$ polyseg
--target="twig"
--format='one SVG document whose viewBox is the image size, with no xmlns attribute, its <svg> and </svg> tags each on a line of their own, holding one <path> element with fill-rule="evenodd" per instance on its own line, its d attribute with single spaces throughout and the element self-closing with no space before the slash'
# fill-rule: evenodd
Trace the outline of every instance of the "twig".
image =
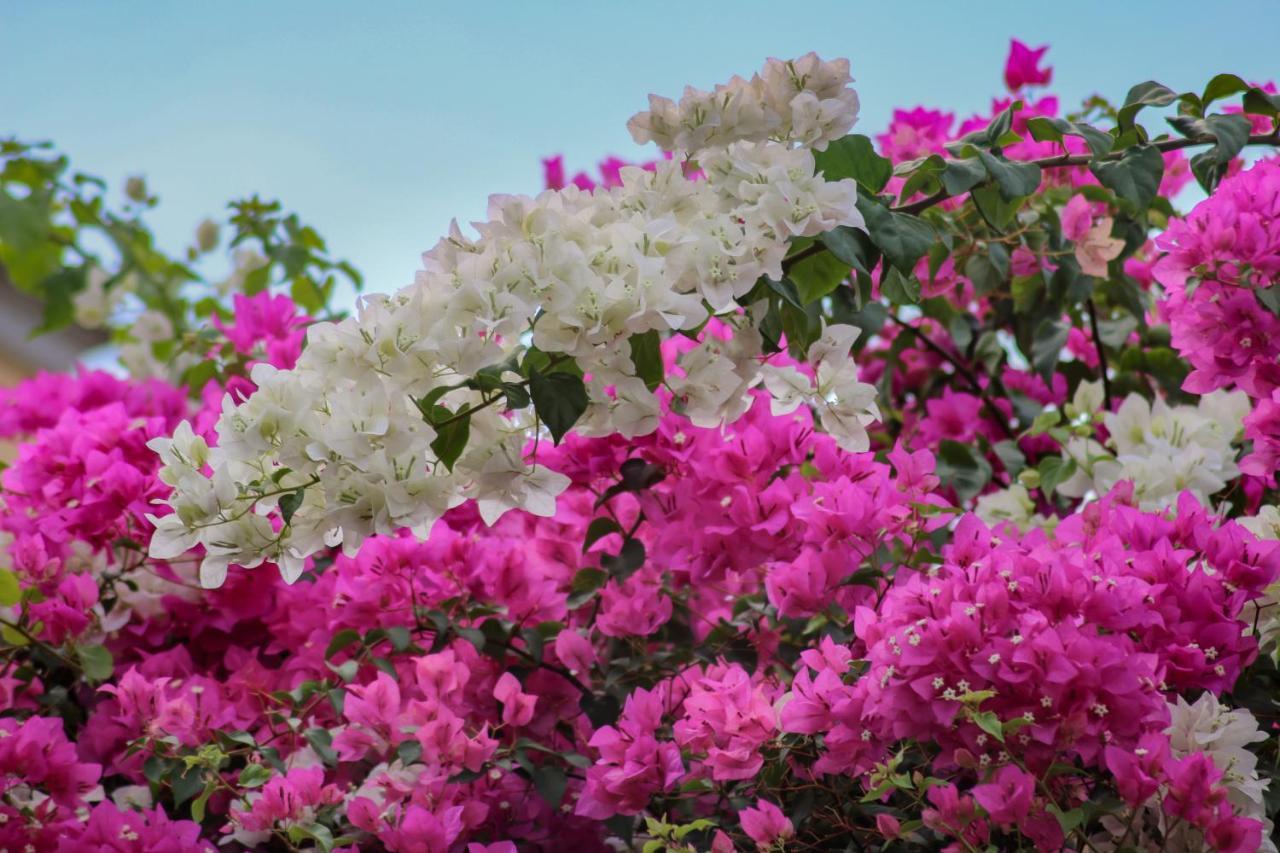
<svg viewBox="0 0 1280 853">
<path fill-rule="evenodd" d="M 965 365 L 917 328 L 902 320 L 892 313 L 887 317 L 903 329 L 910 332 L 925 346 L 948 362 L 978 395 L 1009 440 L 1017 441 L 1008 422 L 1007 417 L 990 398 L 972 370 Z"/>
<path fill-rule="evenodd" d="M 1108 374 L 1108 363 L 1104 345 L 1100 336 L 1096 309 L 1091 296 L 1086 302 L 1094 345 L 1098 355 L 1100 372 L 1104 393 L 1105 406 L 1107 411 L 1111 411 L 1112 403 L 1111 389 Z"/>
</svg>

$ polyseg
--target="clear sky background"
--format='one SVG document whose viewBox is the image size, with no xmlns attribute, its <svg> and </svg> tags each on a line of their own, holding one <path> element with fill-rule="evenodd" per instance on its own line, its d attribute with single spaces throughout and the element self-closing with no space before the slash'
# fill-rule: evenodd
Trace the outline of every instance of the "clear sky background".
<svg viewBox="0 0 1280 853">
<path fill-rule="evenodd" d="M 126 175 L 143 173 L 162 203 L 151 219 L 166 249 L 185 247 L 199 218 L 221 213 L 228 198 L 255 192 L 279 198 L 322 232 L 335 253 L 355 261 L 374 290 L 392 290 L 411 281 L 422 251 L 434 244 L 454 216 L 463 222 L 483 217 L 489 192 L 533 192 L 541 188 L 540 157 L 563 152 L 569 169 L 592 167 L 602 156 L 645 157 L 624 129 L 628 116 L 645 107 L 648 92 L 677 96 L 686 82 L 705 88 L 736 73 L 749 76 L 768 55 L 788 58 L 809 51 L 850 58 L 863 106 L 858 132 L 882 131 L 894 107 L 921 104 L 952 109 L 962 118 L 985 108 L 1002 89 L 1001 72 L 1009 37 L 1052 46 L 1053 88 L 1069 106 L 1095 91 L 1119 100 L 1133 83 L 1154 78 L 1178 90 L 1201 86 L 1214 72 L 1231 71 L 1251 80 L 1280 78 L 1280 2 L 1276 0 L 1075 0 L 1071 2 L 853 2 L 606 2 L 417 3 L 400 0 L 218 0 L 206 4 L 120 0 L 0 0 L 0 134 L 53 141 L 83 169 L 120 185 Z"/>
</svg>

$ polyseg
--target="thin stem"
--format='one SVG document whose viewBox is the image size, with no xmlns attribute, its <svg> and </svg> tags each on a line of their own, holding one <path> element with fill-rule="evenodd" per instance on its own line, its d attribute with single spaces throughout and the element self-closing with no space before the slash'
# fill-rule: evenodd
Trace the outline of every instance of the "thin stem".
<svg viewBox="0 0 1280 853">
<path fill-rule="evenodd" d="M 1093 300 L 1090 298 L 1086 300 L 1093 340 L 1099 361 L 1099 370 L 1103 387 L 1106 410 L 1111 412 L 1112 404 L 1112 399 L 1110 383 L 1108 373 L 1108 363 L 1104 345 L 1100 335 L 1096 309 Z"/>
<path fill-rule="evenodd" d="M 992 401 L 972 370 L 965 365 L 917 328 L 902 320 L 892 313 L 887 317 L 901 328 L 911 332 L 922 344 L 948 362 L 969 385 L 980 398 L 1005 435 L 1012 441 L 1017 441 L 1008 422 L 1007 417 Z"/>
</svg>

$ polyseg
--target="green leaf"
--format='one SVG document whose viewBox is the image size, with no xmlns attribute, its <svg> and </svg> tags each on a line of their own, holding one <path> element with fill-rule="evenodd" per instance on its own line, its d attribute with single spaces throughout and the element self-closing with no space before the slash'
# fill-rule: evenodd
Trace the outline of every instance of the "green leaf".
<svg viewBox="0 0 1280 853">
<path fill-rule="evenodd" d="M 114 661 L 111 652 L 101 645 L 77 647 L 77 655 L 86 678 L 93 682 L 102 682 L 110 679 L 114 668 Z"/>
<path fill-rule="evenodd" d="M 588 407 L 588 397 L 585 385 L 581 377 L 566 373 L 556 372 L 545 374 L 534 369 L 530 374 L 530 395 L 539 419 L 546 425 L 557 445 Z"/>
<path fill-rule="evenodd" d="M 335 766 L 338 762 L 338 756 L 332 745 L 332 736 L 330 732 L 322 728 L 313 728 L 305 731 L 304 736 L 313 749 L 326 765 Z"/>
<path fill-rule="evenodd" d="M 977 296 L 984 296 L 997 290 L 1004 282 L 1004 278 L 986 254 L 980 252 L 969 257 L 964 266 L 964 275 L 971 280 Z"/>
<path fill-rule="evenodd" d="M 1273 314 L 1280 317 L 1280 284 L 1274 284 L 1268 287 L 1255 289 L 1254 293 L 1258 301 Z M 4 604 L 3 600 L 0 600 L 0 604 Z"/>
<path fill-rule="evenodd" d="M 334 635 L 326 649 L 325 655 L 325 659 L 329 660 L 335 655 L 360 639 L 360 633 L 353 629 L 343 629 Z"/>
<path fill-rule="evenodd" d="M 1075 473 L 1076 465 L 1073 459 L 1053 456 L 1044 458 L 1037 467 L 1040 483 L 1039 487 L 1042 493 L 1047 496 L 1053 493 L 1059 485 L 1067 480 Z"/>
<path fill-rule="evenodd" d="M 987 169 L 978 158 L 967 158 L 966 159 L 948 160 L 941 177 L 943 186 L 949 195 L 958 196 L 968 191 L 988 177 Z"/>
<path fill-rule="evenodd" d="M 1051 376 L 1058 362 L 1062 350 L 1066 344 L 1071 326 L 1058 319 L 1046 318 L 1039 323 L 1034 332 L 1032 344 L 1032 365 L 1047 381 Z"/>
<path fill-rule="evenodd" d="M 191 809 L 192 820 L 197 823 L 201 823 L 205 818 L 207 803 L 217 786 L 213 779 L 209 779 L 206 783 L 205 787 L 202 793 L 193 801 Z"/>
<path fill-rule="evenodd" d="M 1117 126 L 1122 133 L 1134 127 L 1134 119 L 1140 110 L 1148 106 L 1161 107 L 1169 105 L 1179 98 L 1178 94 L 1166 87 L 1154 81 L 1146 81 L 1131 88 L 1126 97 L 1124 104 L 1117 114 Z"/>
<path fill-rule="evenodd" d="M 1058 821 L 1063 834 L 1068 836 L 1085 820 L 1085 814 L 1083 809 L 1077 808 L 1064 812 L 1061 808 L 1054 804 L 1049 804 L 1046 808 L 1051 812 Z"/>
<path fill-rule="evenodd" d="M 982 149 L 977 149 L 977 153 L 988 173 L 995 182 L 1002 198 L 1007 202 L 1030 195 L 1039 187 L 1042 178 L 1040 168 L 1032 163 L 1017 163 L 994 155 Z"/>
<path fill-rule="evenodd" d="M 1024 103 L 1020 100 L 1016 100 L 993 118 L 987 127 L 982 130 L 973 132 L 963 137 L 952 145 L 958 148 L 966 144 L 987 148 L 997 147 L 1010 131 L 1014 114 L 1022 109 Z"/>
<path fill-rule="evenodd" d="M 1164 169 L 1164 163 L 1161 154 L 1153 145 L 1139 145 L 1128 149 L 1120 160 L 1112 161 L 1093 160 L 1089 167 L 1101 184 L 1142 210 L 1150 206 L 1157 194 Z"/>
<path fill-rule="evenodd" d="M 21 591 L 16 574 L 10 570 L 0 568 L 0 606 L 11 606 L 18 603 L 21 598 Z"/>
<path fill-rule="evenodd" d="M 994 712 L 986 711 L 972 714 L 972 720 L 980 729 L 993 737 L 998 741 L 1004 743 L 1004 736 L 1003 727 L 999 718 Z"/>
<path fill-rule="evenodd" d="M 583 568 L 576 573 L 572 581 L 570 594 L 565 605 L 571 610 L 580 607 L 595 596 L 609 578 L 608 573 L 596 568 Z"/>
<path fill-rule="evenodd" d="M 991 227 L 999 232 L 1005 231 L 1013 222 L 1022 203 L 1021 201 L 1009 201 L 1003 198 L 998 188 L 990 185 L 976 186 L 971 192 L 970 196 L 979 212 Z"/>
<path fill-rule="evenodd" d="M 989 330 L 984 332 L 979 337 L 974 352 L 974 357 L 983 364 L 989 374 L 994 373 L 995 369 L 1007 354 L 994 331 Z"/>
<path fill-rule="evenodd" d="M 990 480 L 993 472 L 990 464 L 973 446 L 951 440 L 943 440 L 940 444 L 937 462 L 936 472 L 942 484 L 951 486 L 961 501 L 966 501 L 980 493 Z"/>
<path fill-rule="evenodd" d="M 1084 140 L 1095 157 L 1103 156 L 1111 151 L 1116 139 L 1108 133 L 1083 123 L 1072 122 L 1056 117 L 1039 116 L 1028 119 L 1027 128 L 1036 141 L 1051 141 L 1063 143 L 1065 136 L 1075 136 Z"/>
<path fill-rule="evenodd" d="M 867 232 L 847 226 L 838 226 L 837 228 L 819 235 L 817 239 L 827 246 L 829 251 L 844 264 L 865 274 L 869 274 L 875 265 L 878 253 Z"/>
<path fill-rule="evenodd" d="M 1211 148 L 1192 157 L 1190 163 L 1192 171 L 1202 188 L 1208 193 L 1212 193 L 1226 173 L 1230 164 L 1247 143 L 1251 130 L 1250 120 L 1244 115 L 1213 115 L 1196 124 L 1199 130 L 1215 138 L 1216 144 Z"/>
<path fill-rule="evenodd" d="M 900 273 L 897 268 L 891 267 L 886 272 L 881 283 L 881 293 L 895 305 L 915 304 L 919 302 L 921 291 L 921 284 L 913 275 Z"/>
<path fill-rule="evenodd" d="M 648 390 L 652 392 L 662 384 L 665 376 L 665 368 L 661 350 L 661 337 L 657 329 L 645 333 L 633 335 L 629 340 L 632 361 L 637 377 L 643 380 Z"/>
<path fill-rule="evenodd" d="M 553 808 L 557 808 L 562 800 L 567 786 L 567 776 L 562 768 L 550 765 L 541 765 L 534 768 L 532 775 L 532 780 L 535 788 L 541 797 Z"/>
<path fill-rule="evenodd" d="M 289 524 L 296 511 L 301 505 L 305 496 L 305 490 L 300 488 L 292 492 L 287 493 L 281 496 L 279 500 L 279 506 L 282 518 L 285 524 Z"/>
<path fill-rule="evenodd" d="M 403 626 L 393 626 L 386 629 L 387 638 L 395 652 L 404 652 L 409 649 L 412 644 L 412 634 L 409 629 Z"/>
<path fill-rule="evenodd" d="M 1015 476 L 1026 467 L 1026 458 L 1015 441 L 1003 440 L 996 443 L 993 448 L 1007 471 L 1011 476 Z"/>
<path fill-rule="evenodd" d="M 802 305 L 807 305 L 816 301 L 832 292 L 850 276 L 850 266 L 842 262 L 830 252 L 821 252 L 793 264 L 787 271 L 787 277 L 795 286 L 797 294 Z"/>
<path fill-rule="evenodd" d="M 191 767 L 185 769 L 182 773 L 174 776 L 170 781 L 175 806 L 180 806 L 203 789 L 205 785 L 204 772 L 203 768 L 197 767 Z"/>
<path fill-rule="evenodd" d="M 1238 93 L 1247 91 L 1252 87 L 1237 75 L 1224 73 L 1213 77 L 1206 86 L 1200 98 L 1202 106 L 1207 107 L 1214 101 Z"/>
<path fill-rule="evenodd" d="M 581 552 L 586 553 L 595 543 L 605 536 L 615 533 L 622 534 L 622 529 L 614 519 L 604 517 L 599 517 L 592 520 L 588 526 Z"/>
<path fill-rule="evenodd" d="M 407 765 L 415 763 L 421 758 L 423 750 L 421 742 L 414 740 L 406 740 L 398 745 L 396 751 L 399 758 L 403 765 Z"/>
<path fill-rule="evenodd" d="M 427 421 L 436 430 L 436 436 L 430 444 L 430 448 L 440 462 L 451 472 L 455 463 L 468 444 L 470 435 L 470 407 L 465 405 L 456 414 L 446 407 L 437 404 L 431 406 Z"/>
<path fill-rule="evenodd" d="M 241 788 L 252 788 L 261 786 L 272 777 L 273 771 L 265 765 L 251 763 L 241 770 L 237 779 L 237 786 Z"/>
<path fill-rule="evenodd" d="M 936 239 L 936 233 L 931 225 L 918 217 L 908 214 L 891 211 L 877 201 L 860 194 L 857 203 L 858 208 L 865 218 L 871 239 L 890 263 L 904 273 L 911 274 L 916 263 L 929 249 Z"/>
<path fill-rule="evenodd" d="M 884 188 L 892 174 L 893 168 L 891 161 L 878 155 L 869 137 L 858 134 L 852 134 L 829 143 L 825 151 L 814 152 L 816 167 L 829 182 L 849 178 L 854 180 L 869 193 L 876 194 Z"/>
</svg>

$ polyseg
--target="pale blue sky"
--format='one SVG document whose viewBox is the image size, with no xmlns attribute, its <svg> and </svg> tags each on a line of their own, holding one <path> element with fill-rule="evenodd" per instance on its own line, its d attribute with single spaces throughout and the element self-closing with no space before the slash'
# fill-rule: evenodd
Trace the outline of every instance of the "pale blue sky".
<svg viewBox="0 0 1280 853">
<path fill-rule="evenodd" d="M 1280 4 L 1276 0 L 1007 2 L 650 2 L 439 3 L 242 0 L 205 3 L 80 0 L 0 0 L 0 134 L 54 140 L 83 169 L 117 181 L 140 171 L 163 201 L 152 221 L 168 249 L 184 246 L 200 217 L 219 213 L 228 197 L 256 192 L 280 198 L 328 237 L 331 248 L 365 270 L 371 289 L 388 290 L 406 284 L 451 217 L 479 219 L 491 192 L 531 192 L 540 188 L 540 157 L 563 152 L 570 167 L 589 167 L 605 155 L 642 156 L 625 131 L 626 118 L 644 106 L 650 91 L 676 96 L 685 83 L 706 87 L 737 73 L 748 75 L 768 56 L 788 57 L 811 51 L 850 58 L 864 110 L 857 131 L 878 133 L 894 106 L 941 105 L 963 116 L 984 108 L 1001 88 L 1002 61 L 1011 35 L 1032 44 L 1051 43 L 1055 90 L 1071 105 L 1095 90 L 1117 99 L 1135 82 L 1153 78 L 1179 89 L 1198 86 L 1215 72 L 1232 71 L 1252 80 L 1279 77 Z"/>
</svg>

